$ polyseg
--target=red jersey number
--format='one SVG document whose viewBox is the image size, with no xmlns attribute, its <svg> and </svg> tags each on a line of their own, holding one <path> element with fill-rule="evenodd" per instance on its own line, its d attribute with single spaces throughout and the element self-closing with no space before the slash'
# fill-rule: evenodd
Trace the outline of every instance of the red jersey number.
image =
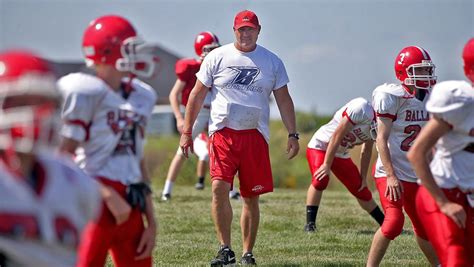
<svg viewBox="0 0 474 267">
<path fill-rule="evenodd" d="M 413 142 L 416 138 L 421 130 L 421 126 L 419 125 L 409 125 L 404 129 L 404 133 L 409 134 L 409 136 L 404 139 L 401 143 L 401 145 L 400 147 L 402 151 L 408 151 L 411 146 Z"/>
</svg>

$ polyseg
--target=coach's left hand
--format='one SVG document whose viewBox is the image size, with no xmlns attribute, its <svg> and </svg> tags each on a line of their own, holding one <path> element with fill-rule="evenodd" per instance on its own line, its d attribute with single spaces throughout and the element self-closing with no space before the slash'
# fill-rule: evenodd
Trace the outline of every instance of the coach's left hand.
<svg viewBox="0 0 474 267">
<path fill-rule="evenodd" d="M 288 159 L 292 159 L 293 158 L 298 154 L 299 150 L 299 144 L 297 139 L 295 138 L 288 138 L 287 147 L 286 151 Z"/>
</svg>

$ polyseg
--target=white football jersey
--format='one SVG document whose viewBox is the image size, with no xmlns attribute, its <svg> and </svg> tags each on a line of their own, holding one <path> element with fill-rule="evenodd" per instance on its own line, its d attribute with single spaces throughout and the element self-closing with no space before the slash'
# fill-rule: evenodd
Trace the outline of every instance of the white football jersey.
<svg viewBox="0 0 474 267">
<path fill-rule="evenodd" d="M 0 253 L 4 254 L 13 266 L 37 266 L 42 267 L 75 266 L 77 248 L 81 234 L 87 222 L 96 218 L 101 206 L 101 200 L 97 183 L 71 162 L 67 162 L 58 156 L 48 155 L 38 155 L 36 167 L 38 171 L 38 185 L 36 190 L 26 182 L 26 179 L 13 176 L 0 162 Z"/>
<path fill-rule="evenodd" d="M 434 157 L 430 165 L 431 170 L 438 185 L 443 188 L 451 188 L 458 187 L 462 189 L 474 189 L 474 154 L 463 150 L 467 146 L 474 143 L 474 88 L 468 83 L 464 81 L 448 81 L 440 83 L 435 86 L 426 106 L 427 110 L 434 116 L 438 117 L 452 126 L 452 130 L 438 140 Z"/>
<path fill-rule="evenodd" d="M 357 98 L 350 101 L 337 111 L 329 123 L 322 126 L 316 131 L 308 144 L 308 147 L 326 151 L 329 142 L 340 122 L 343 117 L 347 117 L 353 126 L 349 133 L 344 137 L 336 153 L 336 157 L 345 158 L 349 158 L 350 156 L 348 150 L 353 147 L 361 144 L 371 139 L 370 129 L 375 119 L 375 114 L 374 110 L 369 102 L 363 98 Z"/>
<path fill-rule="evenodd" d="M 143 157 L 143 150 L 146 124 L 150 116 L 157 97 L 155 91 L 146 84 L 134 78 L 132 84 L 133 89 L 127 99 L 121 96 L 120 92 L 113 91 L 107 84 L 97 77 L 81 73 L 75 73 L 63 77 L 58 81 L 58 85 L 65 98 L 62 114 L 64 125 L 61 131 L 63 136 L 80 142 L 80 146 L 76 153 L 75 159 L 79 166 L 88 174 L 95 177 L 100 176 L 126 184 L 140 182 L 142 178 L 140 167 L 140 161 Z"/>
<path fill-rule="evenodd" d="M 384 117 L 394 120 L 388 140 L 388 146 L 392 163 L 396 176 L 401 180 L 411 182 L 416 182 L 417 178 L 406 156 L 406 154 L 421 130 L 429 119 L 429 115 L 425 108 L 425 105 L 429 95 L 429 90 L 422 101 L 418 100 L 415 96 L 407 92 L 402 85 L 396 84 L 384 84 L 377 87 L 373 92 L 373 105 L 377 117 Z M 379 154 L 376 164 L 375 178 L 387 177 Z"/>
<path fill-rule="evenodd" d="M 237 130 L 256 129 L 269 141 L 269 99 L 272 92 L 286 85 L 289 81 L 283 62 L 274 54 L 258 44 L 254 51 L 246 53 L 236 49 L 233 43 L 215 49 L 206 56 L 196 76 L 205 86 L 211 88 L 211 111 L 209 127 L 209 135 L 225 127 Z"/>
</svg>

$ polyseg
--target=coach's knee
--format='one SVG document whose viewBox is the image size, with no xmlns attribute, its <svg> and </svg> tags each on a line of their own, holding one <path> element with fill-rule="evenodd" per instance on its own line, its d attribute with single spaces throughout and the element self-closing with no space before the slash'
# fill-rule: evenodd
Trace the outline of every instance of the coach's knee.
<svg viewBox="0 0 474 267">
<path fill-rule="evenodd" d="M 229 183 L 222 180 L 213 180 L 212 183 L 212 189 L 213 199 L 224 199 L 222 198 L 228 199 L 228 196 L 231 186 Z"/>
<path fill-rule="evenodd" d="M 398 209 L 388 208 L 390 209 L 386 209 L 385 218 L 383 223 L 381 227 L 382 234 L 387 238 L 391 240 L 393 240 L 398 236 L 400 235 L 403 229 L 404 221 L 404 215 L 402 211 Z"/>
</svg>

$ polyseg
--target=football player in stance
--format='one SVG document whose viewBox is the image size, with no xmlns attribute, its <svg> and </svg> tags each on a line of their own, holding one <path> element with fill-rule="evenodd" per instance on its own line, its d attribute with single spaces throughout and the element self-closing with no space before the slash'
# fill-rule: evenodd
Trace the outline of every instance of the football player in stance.
<svg viewBox="0 0 474 267">
<path fill-rule="evenodd" d="M 437 265 L 437 257 L 424 231 L 416 213 L 415 202 L 416 193 L 418 189 L 417 178 L 406 156 L 410 147 L 422 128 L 429 119 L 425 106 L 430 90 L 436 82 L 434 71 L 435 67 L 427 51 L 417 46 L 409 46 L 400 51 L 395 60 L 395 75 L 402 84 L 384 84 L 377 87 L 373 93 L 373 105 L 377 119 L 377 133 L 376 144 L 379 155 L 374 170 L 374 175 L 382 206 L 385 213 L 385 220 L 374 236 L 368 257 L 367 266 L 378 266 L 382 259 L 391 240 L 395 239 L 402 232 L 404 221 L 403 208 L 411 220 L 417 243 L 429 261 L 433 265 Z"/>
<path fill-rule="evenodd" d="M 370 162 L 372 151 L 373 143 L 376 137 L 376 122 L 375 113 L 370 103 L 366 100 L 362 98 L 357 98 L 350 101 L 337 111 L 331 121 L 327 124 L 318 129 L 311 139 L 306 150 L 306 155 L 312 176 L 312 183 L 308 188 L 306 204 L 307 223 L 303 229 L 307 232 L 314 232 L 316 229 L 316 218 L 322 195 L 328 184 L 329 180 L 329 174 L 331 170 L 357 199 L 361 207 L 365 210 L 381 225 L 384 219 L 384 215 L 373 199 L 370 191 L 367 186 L 366 177 Z M 360 173 L 351 159 L 348 151 L 355 146 L 362 144 L 360 159 Z"/>
<path fill-rule="evenodd" d="M 80 248 L 78 266 L 91 267 L 104 265 L 109 249 L 116 266 L 151 266 L 152 262 L 151 255 L 155 244 L 156 224 L 149 184 L 150 180 L 144 162 L 145 127 L 157 98 L 156 94 L 151 87 L 135 77 L 149 77 L 154 74 L 157 46 L 146 44 L 137 34 L 133 26 L 123 17 L 112 15 L 98 17 L 90 23 L 84 32 L 82 46 L 87 65 L 95 68 L 96 76 L 80 73 L 73 73 L 61 78 L 57 83 L 65 98 L 62 114 L 64 125 L 61 131 L 63 138 L 61 149 L 74 155 L 75 161 L 84 171 L 121 196 L 122 200 L 127 200 L 128 214 L 126 207 L 105 201 L 102 213 L 97 221 L 88 225 Z M 142 212 L 146 218 L 145 224 Z"/>
<path fill-rule="evenodd" d="M 17 50 L 0 53 L 0 266 L 39 266 L 43 267 L 68 266 L 76 266 L 77 250 L 82 232 L 87 222 L 94 219 L 99 214 L 100 200 L 98 184 L 74 164 L 57 155 L 57 126 L 59 126 L 61 97 L 56 85 L 56 79 L 46 61 L 29 52 Z"/>
<path fill-rule="evenodd" d="M 196 74 L 199 70 L 202 61 L 209 52 L 221 45 L 216 35 L 210 32 L 201 32 L 196 36 L 194 44 L 195 51 L 199 59 L 190 58 L 186 58 L 178 60 L 175 67 L 175 71 L 177 78 L 169 96 L 169 100 L 175 116 L 178 130 L 181 135 L 184 122 L 184 118 L 179 105 L 186 107 L 190 93 L 196 81 Z M 199 158 L 197 170 L 198 181 L 194 187 L 199 190 L 204 189 L 204 181 L 209 160 L 207 144 L 203 146 L 203 142 L 207 142 L 207 138 L 203 139 L 199 139 L 200 134 L 204 132 L 207 136 L 207 126 L 210 114 L 210 94 L 208 94 L 193 126 L 193 139 L 196 145 L 195 151 Z M 183 164 L 186 158 L 183 155 L 181 148 L 178 149 L 170 165 L 161 198 L 163 202 L 170 200 L 174 183 Z M 238 191 L 231 191 L 231 197 L 238 198 Z"/>
<path fill-rule="evenodd" d="M 465 74 L 471 82 L 459 81 L 448 81 L 437 84 L 433 89 L 426 107 L 432 116 L 409 151 L 408 158 L 421 182 L 416 201 L 418 215 L 434 248 L 442 266 L 474 266 L 474 123 L 474 51 L 474 37 L 465 46 L 463 53 Z M 429 163 L 428 156 L 436 144 L 436 148 L 433 160 Z"/>
</svg>

